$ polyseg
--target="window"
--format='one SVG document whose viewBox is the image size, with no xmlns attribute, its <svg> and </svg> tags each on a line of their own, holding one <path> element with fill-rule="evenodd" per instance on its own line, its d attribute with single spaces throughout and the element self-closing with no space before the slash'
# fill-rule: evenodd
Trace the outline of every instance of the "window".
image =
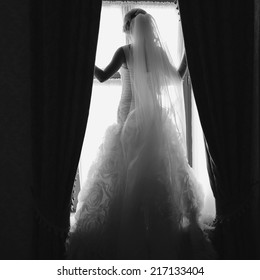
<svg viewBox="0 0 260 280">
<path fill-rule="evenodd" d="M 172 56 L 174 64 L 179 66 L 183 51 L 183 42 L 179 16 L 175 4 L 165 4 L 153 2 L 148 4 L 143 2 L 139 4 L 135 2 L 120 3 L 103 2 L 100 25 L 96 59 L 96 64 L 100 67 L 105 67 L 110 61 L 115 51 L 118 47 L 127 44 L 125 35 L 122 31 L 123 17 L 125 13 L 135 7 L 139 7 L 144 9 L 153 15 L 157 23 L 161 36 L 165 41 Z M 119 78 L 119 74 L 115 74 L 108 82 L 102 84 L 95 80 L 94 81 L 88 122 L 79 165 L 79 183 L 83 185 L 87 178 L 89 168 L 94 159 L 107 127 L 116 122 L 117 110 L 121 94 L 121 82 Z M 199 180 L 203 184 L 206 200 L 203 215 L 215 216 L 215 209 L 214 200 L 210 186 L 206 166 L 205 150 L 203 140 L 203 135 L 194 99 L 192 96 L 191 84 L 187 81 L 189 90 L 184 89 L 185 101 L 190 104 L 186 108 L 187 127 L 188 147 L 190 155 L 190 164 L 192 165 Z M 73 197 L 78 195 L 76 190 Z M 172 27 L 169 33 L 169 26 Z"/>
</svg>

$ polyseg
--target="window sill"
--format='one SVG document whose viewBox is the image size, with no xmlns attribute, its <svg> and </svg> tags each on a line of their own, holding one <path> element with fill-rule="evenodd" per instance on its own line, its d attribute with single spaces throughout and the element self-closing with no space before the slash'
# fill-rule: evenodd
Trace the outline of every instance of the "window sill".
<svg viewBox="0 0 260 280">
<path fill-rule="evenodd" d="M 93 83 L 95 86 L 114 85 L 119 85 L 117 86 L 121 85 L 121 79 L 119 78 L 111 78 L 103 83 L 99 82 L 96 78 L 94 78 Z"/>
</svg>

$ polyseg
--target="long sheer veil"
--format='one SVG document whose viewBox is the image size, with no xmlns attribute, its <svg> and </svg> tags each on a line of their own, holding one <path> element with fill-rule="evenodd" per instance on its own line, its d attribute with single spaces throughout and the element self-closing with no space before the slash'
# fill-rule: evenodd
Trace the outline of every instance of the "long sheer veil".
<svg viewBox="0 0 260 280">
<path fill-rule="evenodd" d="M 127 165 L 129 165 L 129 160 L 137 160 L 152 141 L 152 149 L 160 148 L 167 149 L 170 144 L 163 136 L 165 132 L 164 130 L 168 121 L 174 129 L 174 138 L 178 143 L 178 149 L 186 157 L 185 124 L 175 109 L 173 100 L 182 100 L 181 79 L 175 67 L 173 66 L 171 57 L 167 49 L 161 41 L 158 29 L 155 21 L 150 14 L 140 14 L 133 20 L 132 35 L 133 41 L 130 57 L 130 71 L 133 99 L 132 109 L 124 125 L 122 133 L 122 142 Z M 127 149 L 131 146 L 131 150 Z"/>
<path fill-rule="evenodd" d="M 177 71 L 173 65 L 171 57 L 166 47 L 160 38 L 159 32 L 154 18 L 149 14 L 139 14 L 133 21 L 132 36 L 134 41 L 132 45 L 133 46 L 130 58 L 131 69 L 132 91 L 134 100 L 135 118 L 140 130 L 147 132 L 151 124 L 161 124 L 166 115 L 171 118 L 178 132 L 179 140 L 182 145 L 184 150 L 186 150 L 185 135 L 185 124 L 181 117 L 175 109 L 173 104 L 173 100 L 182 100 L 181 80 Z"/>
<path fill-rule="evenodd" d="M 129 65 L 133 98 L 132 107 L 122 130 L 121 139 L 125 159 L 126 179 L 125 199 L 123 205 L 121 229 L 124 232 L 120 235 L 126 238 L 133 233 L 133 229 L 136 222 L 136 209 L 142 204 L 144 216 L 148 227 L 151 208 L 146 204 L 149 196 L 154 190 L 151 182 L 157 182 L 158 185 L 162 184 L 167 187 L 169 204 L 171 208 L 171 215 L 175 223 L 181 227 L 186 223 L 197 225 L 200 210 L 202 206 L 202 192 L 194 177 L 188 164 L 186 154 L 185 125 L 174 106 L 173 100 L 181 99 L 181 79 L 166 48 L 162 42 L 154 18 L 149 14 L 138 14 L 132 22 L 132 34 L 133 42 L 130 54 Z M 132 245 L 124 240 L 122 244 Z M 144 201 L 140 202 L 143 195 Z M 128 240 L 134 237 L 129 236 Z"/>
</svg>

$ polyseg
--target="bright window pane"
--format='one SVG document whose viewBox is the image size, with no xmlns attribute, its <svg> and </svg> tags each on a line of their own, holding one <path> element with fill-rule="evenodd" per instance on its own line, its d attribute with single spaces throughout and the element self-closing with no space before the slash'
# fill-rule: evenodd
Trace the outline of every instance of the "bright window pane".
<svg viewBox="0 0 260 280">
<path fill-rule="evenodd" d="M 100 23 L 98 42 L 97 48 L 96 59 L 96 63 L 99 67 L 104 68 L 111 60 L 113 55 L 117 49 L 121 46 L 125 44 L 125 35 L 122 30 L 123 23 L 122 18 L 122 12 L 120 6 L 112 6 L 110 7 L 106 5 L 102 7 Z"/>
<path fill-rule="evenodd" d="M 207 170 L 206 156 L 204 142 L 203 133 L 195 101 L 192 94 L 192 142 L 193 150 L 192 148 L 193 162 L 193 168 L 198 179 L 200 183 L 201 182 L 203 189 L 205 195 L 204 206 L 202 213 L 204 217 L 214 218 L 216 213 L 215 206 L 215 201 L 210 185 L 209 178 Z"/>
<path fill-rule="evenodd" d="M 121 81 L 108 81 L 102 84 L 95 80 L 93 86 L 89 115 L 86 132 L 81 154 L 79 166 L 80 184 L 82 185 L 86 181 L 89 169 L 91 164 L 95 158 L 105 132 L 106 128 L 110 125 L 116 122 L 117 114 L 117 109 L 121 94 Z M 101 68 L 104 68 L 111 60 L 116 49 L 125 44 L 125 35 L 122 31 L 122 12 L 120 6 L 112 6 L 110 7 L 106 5 L 102 7 L 98 43 L 95 64 Z"/>
</svg>

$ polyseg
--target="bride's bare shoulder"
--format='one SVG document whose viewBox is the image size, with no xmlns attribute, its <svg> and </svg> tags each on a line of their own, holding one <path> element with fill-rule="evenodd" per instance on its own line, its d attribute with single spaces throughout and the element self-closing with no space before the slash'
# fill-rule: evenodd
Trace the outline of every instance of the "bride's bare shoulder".
<svg viewBox="0 0 260 280">
<path fill-rule="evenodd" d="M 126 51 L 130 50 L 131 48 L 131 44 L 128 44 L 121 47 Z"/>
<path fill-rule="evenodd" d="M 123 51 L 125 59 L 125 63 L 128 61 L 131 49 L 131 44 L 126 44 L 128 45 L 125 45 L 121 47 Z"/>
</svg>

